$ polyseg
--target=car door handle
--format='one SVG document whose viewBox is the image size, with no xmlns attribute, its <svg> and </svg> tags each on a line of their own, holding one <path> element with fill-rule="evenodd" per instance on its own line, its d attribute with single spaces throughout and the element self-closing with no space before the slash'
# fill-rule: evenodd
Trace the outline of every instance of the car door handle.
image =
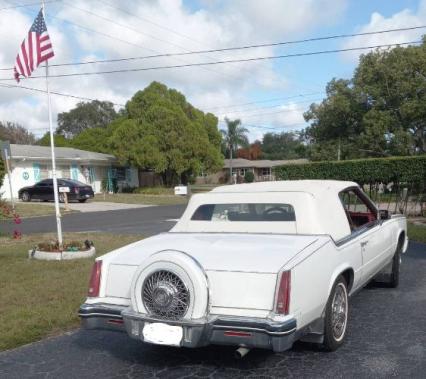
<svg viewBox="0 0 426 379">
<path fill-rule="evenodd" d="M 368 241 L 362 241 L 361 243 L 361 247 L 365 247 L 368 243 Z"/>
</svg>

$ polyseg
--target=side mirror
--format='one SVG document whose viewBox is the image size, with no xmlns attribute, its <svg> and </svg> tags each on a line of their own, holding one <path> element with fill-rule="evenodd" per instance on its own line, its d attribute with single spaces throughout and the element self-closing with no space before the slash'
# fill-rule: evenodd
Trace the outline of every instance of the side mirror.
<svg viewBox="0 0 426 379">
<path fill-rule="evenodd" d="M 379 210 L 380 221 L 381 220 L 386 220 L 390 218 L 390 215 L 388 210 Z"/>
</svg>

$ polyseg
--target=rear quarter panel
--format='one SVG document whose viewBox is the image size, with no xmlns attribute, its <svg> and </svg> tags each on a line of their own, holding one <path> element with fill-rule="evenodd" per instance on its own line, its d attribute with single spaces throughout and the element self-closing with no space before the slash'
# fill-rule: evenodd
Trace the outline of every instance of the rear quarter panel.
<svg viewBox="0 0 426 379">
<path fill-rule="evenodd" d="M 343 272 L 348 269 L 353 269 L 354 273 L 354 278 L 352 290 L 359 285 L 361 274 L 362 259 L 359 242 L 355 243 L 348 243 L 341 247 L 336 246 L 331 239 L 315 251 L 303 257 L 292 267 L 289 265 L 283 269 L 291 269 L 291 294 L 290 313 L 296 317 L 299 329 L 322 316 L 332 287 L 337 277 Z"/>
<path fill-rule="evenodd" d="M 405 253 L 408 247 L 407 223 L 407 220 L 405 216 L 399 215 L 394 215 L 391 219 L 385 222 L 386 223 L 387 222 L 391 224 L 391 227 L 394 247 L 394 251 L 395 251 L 401 234 L 404 234 L 405 239 L 404 237 L 403 252 Z"/>
</svg>

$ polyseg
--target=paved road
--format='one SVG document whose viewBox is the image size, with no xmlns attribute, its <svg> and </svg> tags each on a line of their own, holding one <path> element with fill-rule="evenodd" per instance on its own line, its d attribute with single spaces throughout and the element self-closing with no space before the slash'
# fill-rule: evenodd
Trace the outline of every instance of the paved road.
<svg viewBox="0 0 426 379">
<path fill-rule="evenodd" d="M 130 234 L 134 233 L 148 236 L 169 230 L 176 223 L 170 220 L 179 218 L 185 209 L 185 205 L 170 205 L 168 206 L 158 206 L 133 209 L 84 213 L 74 213 L 64 216 L 62 219 L 63 230 L 66 232 L 82 232 L 89 231 L 106 232 Z M 53 216 L 24 219 L 19 226 L 20 231 L 25 234 L 34 233 L 54 232 L 56 229 L 56 222 Z M 15 226 L 12 222 L 0 222 L 0 231 L 6 233 L 14 232 Z"/>
<path fill-rule="evenodd" d="M 112 202 L 102 201 L 93 201 L 84 203 L 74 202 L 68 203 L 68 208 L 74 211 L 78 211 L 83 213 L 87 213 L 105 211 L 119 210 L 141 208 L 154 206 L 153 205 L 141 204 L 133 204 Z M 55 206 L 53 202 L 37 202 L 36 204 L 53 208 Z M 29 203 L 23 202 L 18 203 L 23 206 L 30 206 L 34 204 L 34 202 Z M 61 209 L 65 208 L 65 203 L 60 203 L 59 205 Z M 64 214 L 64 211 L 61 212 Z"/>
<path fill-rule="evenodd" d="M 180 349 L 147 345 L 130 339 L 123 333 L 78 330 L 72 333 L 46 340 L 11 351 L 0 353 L 0 377 L 5 378 L 199 378 L 268 378 L 281 377 L 304 378 L 426 378 L 426 245 L 412 243 L 403 260 L 401 283 L 399 289 L 373 288 L 364 289 L 352 299 L 347 342 L 336 352 L 326 353 L 308 344 L 296 343 L 290 351 L 278 354 L 267 351 L 253 350 L 241 361 L 235 361 L 232 356 L 234 348 L 213 346 L 199 349 Z"/>
</svg>

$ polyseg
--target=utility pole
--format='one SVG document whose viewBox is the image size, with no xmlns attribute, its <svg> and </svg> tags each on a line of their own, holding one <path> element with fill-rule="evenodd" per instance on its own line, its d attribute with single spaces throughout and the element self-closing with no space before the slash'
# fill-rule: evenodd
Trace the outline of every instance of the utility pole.
<svg viewBox="0 0 426 379">
<path fill-rule="evenodd" d="M 233 175 L 232 170 L 233 172 L 232 165 L 232 161 L 233 157 L 232 150 L 232 146 L 230 143 L 230 160 L 229 164 L 230 174 L 230 183 L 233 184 Z"/>
</svg>

